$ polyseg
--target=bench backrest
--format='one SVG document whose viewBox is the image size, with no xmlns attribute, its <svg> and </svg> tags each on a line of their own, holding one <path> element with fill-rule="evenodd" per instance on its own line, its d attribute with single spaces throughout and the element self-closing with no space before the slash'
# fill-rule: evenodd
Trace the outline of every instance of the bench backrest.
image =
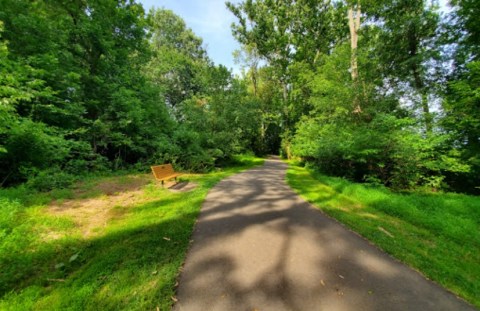
<svg viewBox="0 0 480 311">
<path fill-rule="evenodd" d="M 175 174 L 175 172 L 171 164 L 162 164 L 164 165 L 152 166 L 151 167 L 152 171 L 156 179 L 160 179 L 165 178 L 174 174 Z"/>
</svg>

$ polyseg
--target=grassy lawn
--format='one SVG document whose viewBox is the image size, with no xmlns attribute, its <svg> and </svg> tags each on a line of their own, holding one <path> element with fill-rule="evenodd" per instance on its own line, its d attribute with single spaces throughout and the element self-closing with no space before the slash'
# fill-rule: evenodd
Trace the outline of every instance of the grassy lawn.
<svg viewBox="0 0 480 311">
<path fill-rule="evenodd" d="M 0 310 L 169 310 L 173 301 L 176 278 L 188 247 L 191 234 L 201 205 L 209 189 L 226 176 L 262 163 L 262 159 L 244 156 L 238 158 L 237 164 L 230 168 L 203 175 L 188 175 L 181 178 L 197 187 L 187 192 L 173 192 L 154 184 L 151 175 L 137 174 L 87 179 L 72 189 L 56 190 L 49 193 L 32 193 L 24 187 L 0 190 Z"/>
<path fill-rule="evenodd" d="M 337 219 L 375 244 L 388 253 L 418 270 L 428 277 L 480 308 L 480 197 L 448 193 L 438 193 L 426 194 L 416 193 L 404 194 L 394 193 L 384 188 L 352 183 L 339 178 L 327 177 L 298 166 L 291 165 L 287 173 L 288 183 L 304 198 L 318 207 L 327 214 Z"/>
</svg>

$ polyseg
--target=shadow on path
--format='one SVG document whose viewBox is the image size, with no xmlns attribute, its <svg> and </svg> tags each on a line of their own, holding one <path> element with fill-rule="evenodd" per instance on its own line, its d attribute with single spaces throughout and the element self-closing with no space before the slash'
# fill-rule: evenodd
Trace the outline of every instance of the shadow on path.
<svg viewBox="0 0 480 311">
<path fill-rule="evenodd" d="M 382 252 L 357 235 L 312 207 L 296 195 L 285 182 L 286 164 L 276 159 L 266 160 L 264 166 L 246 171 L 226 179 L 213 188 L 206 198 L 193 235 L 193 243 L 189 251 L 180 279 L 175 310 L 391 310 L 476 310 L 453 295 Z"/>
</svg>

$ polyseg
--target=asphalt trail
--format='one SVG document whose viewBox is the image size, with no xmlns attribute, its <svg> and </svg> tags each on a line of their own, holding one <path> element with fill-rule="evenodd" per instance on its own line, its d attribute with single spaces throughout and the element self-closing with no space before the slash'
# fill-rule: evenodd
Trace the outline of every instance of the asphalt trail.
<svg viewBox="0 0 480 311">
<path fill-rule="evenodd" d="M 193 236 L 193 241 L 180 277 L 176 303 L 172 310 L 180 311 L 247 310 L 267 311 L 296 310 L 300 311 L 319 310 L 436 310 L 477 310 L 422 276 L 417 272 L 393 259 L 357 235 L 311 206 L 295 194 L 285 182 L 286 163 L 270 158 L 264 165 L 230 177 L 222 181 L 211 190 L 204 203 Z"/>
</svg>

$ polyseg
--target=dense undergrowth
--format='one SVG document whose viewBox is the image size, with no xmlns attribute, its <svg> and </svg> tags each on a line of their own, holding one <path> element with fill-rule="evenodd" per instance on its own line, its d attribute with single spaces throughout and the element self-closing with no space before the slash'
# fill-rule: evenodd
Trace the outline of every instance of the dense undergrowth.
<svg viewBox="0 0 480 311">
<path fill-rule="evenodd" d="M 183 261 L 198 212 L 208 190 L 220 180 L 228 175 L 262 163 L 261 159 L 242 155 L 228 168 L 205 174 L 183 176 L 182 179 L 198 186 L 189 192 L 173 192 L 154 183 L 151 176 L 143 174 L 119 174 L 108 177 L 93 177 L 87 178 L 72 188 L 43 193 L 28 190 L 25 186 L 0 190 L 0 294 L 0 310 L 116 310 L 120 309 L 137 310 L 168 310 L 173 302 L 176 276 Z"/>
</svg>

